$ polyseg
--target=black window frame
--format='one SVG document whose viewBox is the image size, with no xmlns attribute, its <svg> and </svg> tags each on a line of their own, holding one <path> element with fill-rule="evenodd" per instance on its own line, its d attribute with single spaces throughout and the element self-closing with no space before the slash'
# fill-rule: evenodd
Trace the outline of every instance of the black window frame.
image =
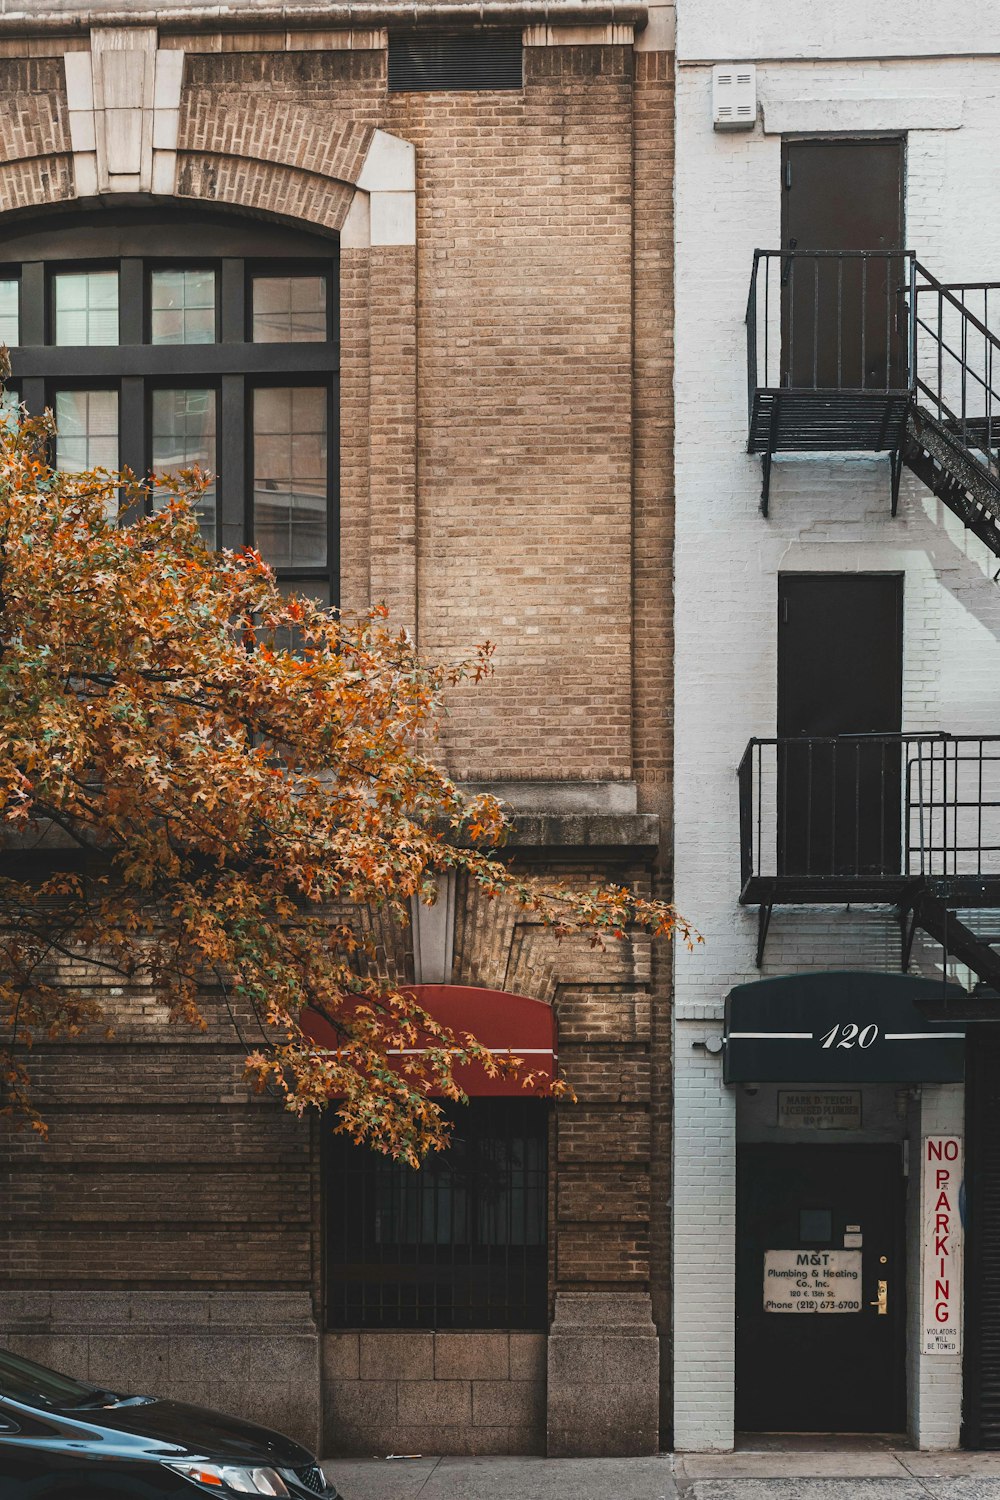
<svg viewBox="0 0 1000 1500">
<path fill-rule="evenodd" d="M 551 1108 L 547 1101 L 526 1097 L 479 1097 L 464 1105 L 444 1106 L 455 1124 L 452 1142 L 443 1153 L 434 1153 L 416 1170 L 325 1128 L 322 1157 L 323 1211 L 324 1320 L 327 1330 L 442 1331 L 512 1330 L 543 1333 L 548 1325 L 548 1282 L 549 1144 Z M 430 1201 L 438 1214 L 435 1178 L 462 1168 L 461 1151 L 473 1139 L 477 1172 L 466 1177 L 468 1197 L 467 1224 L 475 1218 L 489 1154 L 483 1144 L 513 1138 L 519 1129 L 533 1144 L 530 1174 L 525 1152 L 525 1178 L 530 1177 L 530 1206 L 526 1188 L 524 1219 L 540 1225 L 540 1238 L 534 1243 L 454 1241 L 384 1241 L 380 1236 L 380 1201 L 398 1191 L 417 1193 L 420 1205 Z"/>
<path fill-rule="evenodd" d="M 327 563 L 274 569 L 280 581 L 307 592 L 310 581 L 319 585 L 333 607 L 339 605 L 339 467 L 340 437 L 339 244 L 337 239 L 229 214 L 126 210 L 111 222 L 108 214 L 58 215 L 14 224 L 0 243 L 0 278 L 19 280 L 19 344 L 11 348 L 12 382 L 29 411 L 51 405 L 55 389 L 117 389 L 119 394 L 119 466 L 148 476 L 152 458 L 152 394 L 153 389 L 216 389 L 216 546 L 236 549 L 253 543 L 253 390 L 259 385 L 322 385 L 327 392 Z M 253 276 L 260 275 L 323 275 L 326 280 L 326 340 L 252 343 Z M 152 344 L 152 272 L 165 269 L 212 269 L 216 286 L 216 338 L 214 343 Z M 55 278 L 58 274 L 110 269 L 119 271 L 119 343 L 112 345 L 55 345 Z"/>
</svg>

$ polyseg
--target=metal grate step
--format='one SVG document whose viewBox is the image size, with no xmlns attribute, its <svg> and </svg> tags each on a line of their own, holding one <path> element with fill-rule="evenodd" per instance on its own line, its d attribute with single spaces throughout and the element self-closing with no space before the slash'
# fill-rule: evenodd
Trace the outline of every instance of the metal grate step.
<svg viewBox="0 0 1000 1500">
<path fill-rule="evenodd" d="M 884 452 L 897 450 L 901 444 L 910 399 L 908 391 L 856 391 L 777 389 L 757 389 L 754 394 L 747 451 L 755 453 L 838 451 Z"/>
</svg>

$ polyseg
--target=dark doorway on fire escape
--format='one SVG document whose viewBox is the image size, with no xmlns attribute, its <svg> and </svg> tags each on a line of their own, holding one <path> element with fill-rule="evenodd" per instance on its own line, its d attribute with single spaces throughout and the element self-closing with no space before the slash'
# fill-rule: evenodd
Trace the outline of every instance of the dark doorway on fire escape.
<svg viewBox="0 0 1000 1500">
<path fill-rule="evenodd" d="M 800 389 L 884 389 L 906 385 L 905 320 L 900 279 L 899 251 L 903 248 L 903 143 L 902 139 L 784 141 L 782 149 L 782 248 L 798 252 L 782 265 L 782 384 Z M 849 256 L 838 254 L 824 258 L 823 252 L 855 252 Z"/>
<path fill-rule="evenodd" d="M 903 577 L 896 574 L 798 574 L 778 575 L 778 874 L 810 877 L 890 874 L 900 869 L 901 766 L 899 746 L 881 739 L 875 744 L 866 737 L 899 734 L 901 723 Z"/>
</svg>

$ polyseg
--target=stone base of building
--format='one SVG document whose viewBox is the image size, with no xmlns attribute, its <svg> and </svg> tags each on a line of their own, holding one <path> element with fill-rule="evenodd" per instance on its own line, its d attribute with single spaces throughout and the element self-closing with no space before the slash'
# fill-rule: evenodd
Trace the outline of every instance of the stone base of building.
<svg viewBox="0 0 1000 1500">
<path fill-rule="evenodd" d="M 325 1453 L 363 1456 L 394 1451 L 460 1455 L 545 1453 L 546 1337 L 543 1333 L 471 1332 L 363 1332 L 328 1333 L 323 1339 Z"/>
<path fill-rule="evenodd" d="M 350 1455 L 397 1452 L 571 1456 L 639 1456 L 658 1452 L 659 1348 L 648 1295 L 559 1293 L 551 1333 L 369 1332 L 318 1333 L 307 1293 L 13 1291 L 4 1300 L 0 1343 L 33 1360 L 109 1387 L 199 1404 L 284 1432 L 318 1453 Z"/>
<path fill-rule="evenodd" d="M 284 1432 L 316 1452 L 321 1447 L 319 1341 L 308 1293 L 12 1291 L 4 1295 L 0 1327 L 0 1344 L 40 1363 L 115 1389 L 196 1403 Z"/>
<path fill-rule="evenodd" d="M 659 1446 L 659 1344 L 648 1295 L 625 1293 L 562 1293 L 556 1295 L 556 1309 L 548 1343 L 547 1453 L 551 1457 L 623 1457 L 656 1454 Z"/>
</svg>

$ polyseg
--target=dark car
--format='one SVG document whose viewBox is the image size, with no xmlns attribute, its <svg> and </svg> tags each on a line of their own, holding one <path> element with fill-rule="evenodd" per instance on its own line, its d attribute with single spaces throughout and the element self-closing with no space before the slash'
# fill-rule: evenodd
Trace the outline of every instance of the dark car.
<svg viewBox="0 0 1000 1500">
<path fill-rule="evenodd" d="M 0 1348 L 0 1500 L 172 1500 L 195 1500 L 196 1495 L 281 1497 L 338 1500 L 338 1493 L 307 1449 L 277 1433 L 201 1408 L 145 1395 L 127 1395 L 59 1374 Z"/>
</svg>

